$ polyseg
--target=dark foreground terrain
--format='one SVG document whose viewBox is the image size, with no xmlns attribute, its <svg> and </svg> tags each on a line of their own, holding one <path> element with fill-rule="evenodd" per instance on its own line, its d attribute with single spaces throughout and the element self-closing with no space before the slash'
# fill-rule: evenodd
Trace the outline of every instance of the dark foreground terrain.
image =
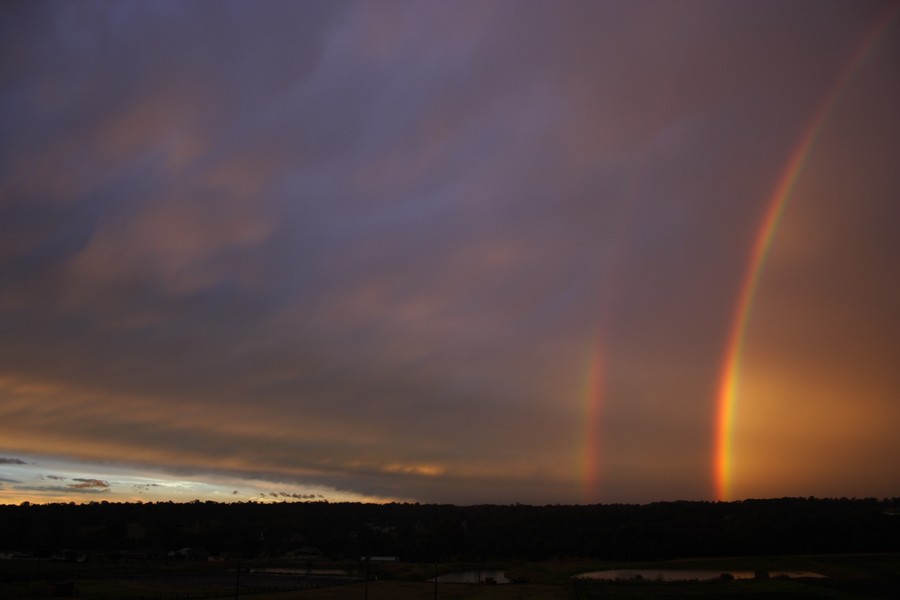
<svg viewBox="0 0 900 600">
<path fill-rule="evenodd" d="M 508 584 L 433 583 L 435 565 L 421 563 L 348 561 L 343 563 L 317 563 L 310 569 L 300 562 L 266 559 L 219 561 L 110 560 L 101 559 L 80 563 L 7 560 L 0 563 L 0 598 L 79 598 L 99 600 L 162 600 L 245 597 L 261 600 L 323 600 L 349 598 L 397 600 L 428 599 L 514 599 L 537 600 L 615 598 L 739 599 L 766 598 L 786 599 L 817 598 L 838 600 L 865 599 L 894 600 L 900 596 L 900 554 L 851 554 L 766 557 L 709 558 L 647 563 L 614 563 L 575 559 L 535 562 L 500 561 L 478 565 L 438 563 L 437 573 L 481 569 L 502 570 L 513 582 Z M 723 572 L 723 577 L 712 581 L 659 582 L 654 580 L 593 582 L 574 577 L 592 570 L 622 568 L 713 569 Z M 825 576 L 813 578 L 731 580 L 725 575 L 734 570 L 806 570 Z"/>
<path fill-rule="evenodd" d="M 250 596 L 259 599 L 406 598 L 733 598 L 900 598 L 900 500 L 788 498 L 737 502 L 673 502 L 642 505 L 548 506 L 471 506 L 337 503 L 107 503 L 0 506 L 0 598 L 176 599 Z M 665 582 L 651 578 L 623 581 L 590 581 L 574 578 L 581 573 L 616 568 L 704 570 L 723 574 L 710 581 Z M 481 584 L 433 583 L 434 574 L 474 571 Z M 785 578 L 767 575 L 781 571 L 811 572 L 823 577 Z M 513 583 L 494 584 L 485 574 L 496 569 Z M 756 578 L 736 579 L 730 573 L 753 572 Z"/>
</svg>

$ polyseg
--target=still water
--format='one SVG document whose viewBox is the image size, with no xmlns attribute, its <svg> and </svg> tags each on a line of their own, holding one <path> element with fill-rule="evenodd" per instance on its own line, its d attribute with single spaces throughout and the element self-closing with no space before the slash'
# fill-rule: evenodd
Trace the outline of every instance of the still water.
<svg viewBox="0 0 900 600">
<path fill-rule="evenodd" d="M 338 577 L 349 576 L 348 571 L 340 569 L 316 569 L 294 568 L 267 568 L 251 569 L 251 572 L 271 574 L 294 575 L 305 575 L 323 577 L 331 576 Z"/>
<path fill-rule="evenodd" d="M 705 581 L 718 579 L 727 574 L 736 579 L 752 579 L 756 574 L 752 571 L 676 570 L 658 569 L 620 569 L 614 570 L 594 571 L 577 575 L 576 578 L 598 580 L 610 580 L 633 581 L 639 580 L 650 581 Z M 812 578 L 821 578 L 826 576 L 818 573 L 799 571 L 770 571 L 767 575 L 772 578 L 801 578 L 805 577 Z"/>
<path fill-rule="evenodd" d="M 470 571 L 463 571 L 447 573 L 437 577 L 438 583 L 466 583 L 473 584 L 484 583 L 491 579 L 498 584 L 506 584 L 511 582 L 505 575 L 505 572 L 501 570 L 472 570 Z M 433 577 L 428 581 L 434 581 Z"/>
</svg>

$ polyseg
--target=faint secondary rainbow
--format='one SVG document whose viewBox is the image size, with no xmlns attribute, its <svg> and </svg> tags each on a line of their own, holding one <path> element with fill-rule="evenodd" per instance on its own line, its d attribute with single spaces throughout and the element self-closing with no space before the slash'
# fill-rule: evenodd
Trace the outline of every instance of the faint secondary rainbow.
<svg viewBox="0 0 900 600">
<path fill-rule="evenodd" d="M 784 211 L 806 162 L 839 98 L 887 28 L 900 12 L 900 4 L 893 4 L 875 24 L 846 63 L 804 130 L 787 163 L 768 202 L 766 211 L 756 236 L 745 276 L 742 283 L 727 345 L 717 396 L 715 431 L 714 479 L 717 497 L 721 500 L 730 499 L 732 482 L 733 434 L 740 380 L 740 372 L 747 330 L 762 272 Z"/>
<path fill-rule="evenodd" d="M 587 502 L 595 502 L 599 500 L 601 441 L 601 413 L 604 388 L 605 360 L 599 342 L 589 355 L 584 374 L 583 387 L 581 395 L 584 400 L 585 436 L 585 446 L 583 454 L 583 473 L 584 497 Z"/>
</svg>

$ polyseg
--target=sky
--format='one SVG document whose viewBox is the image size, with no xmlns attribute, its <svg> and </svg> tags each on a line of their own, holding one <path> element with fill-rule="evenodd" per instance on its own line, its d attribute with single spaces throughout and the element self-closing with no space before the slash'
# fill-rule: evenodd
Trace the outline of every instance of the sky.
<svg viewBox="0 0 900 600">
<path fill-rule="evenodd" d="M 798 496 L 900 496 L 900 111 L 900 3 L 875 0 L 642 0 L 632 1 L 90 2 L 4 2 L 0 8 L 0 503 L 175 500 L 526 503 L 644 502 Z"/>
</svg>

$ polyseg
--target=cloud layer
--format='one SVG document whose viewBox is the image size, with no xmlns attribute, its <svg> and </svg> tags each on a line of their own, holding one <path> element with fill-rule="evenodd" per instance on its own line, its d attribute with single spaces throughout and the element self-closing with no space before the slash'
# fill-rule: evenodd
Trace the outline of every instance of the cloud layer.
<svg viewBox="0 0 900 600">
<path fill-rule="evenodd" d="M 773 249 L 751 325 L 736 446 L 736 490 L 745 495 L 898 493 L 874 457 L 896 454 L 898 357 L 900 284 L 891 275 L 900 246 L 896 159 L 900 148 L 897 9 L 889 3 L 801 2 L 694 2 L 505 3 L 333 2 L 312 5 L 287 2 L 4 4 L 0 40 L 0 429 L 6 454 L 46 455 L 182 474 L 310 486 L 265 494 L 320 494 L 322 489 L 368 497 L 460 502 L 639 500 L 710 497 L 715 395 L 739 287 L 768 199 L 803 131 L 849 58 L 878 23 L 892 19 L 839 100 L 803 173 Z M 842 459 L 828 473 L 815 465 L 826 446 Z M 602 381 L 589 398 L 584 384 L 603 356 Z M 597 437 L 597 472 L 585 473 L 590 437 Z M 85 478 L 63 487 L 99 491 L 107 480 Z"/>
</svg>

